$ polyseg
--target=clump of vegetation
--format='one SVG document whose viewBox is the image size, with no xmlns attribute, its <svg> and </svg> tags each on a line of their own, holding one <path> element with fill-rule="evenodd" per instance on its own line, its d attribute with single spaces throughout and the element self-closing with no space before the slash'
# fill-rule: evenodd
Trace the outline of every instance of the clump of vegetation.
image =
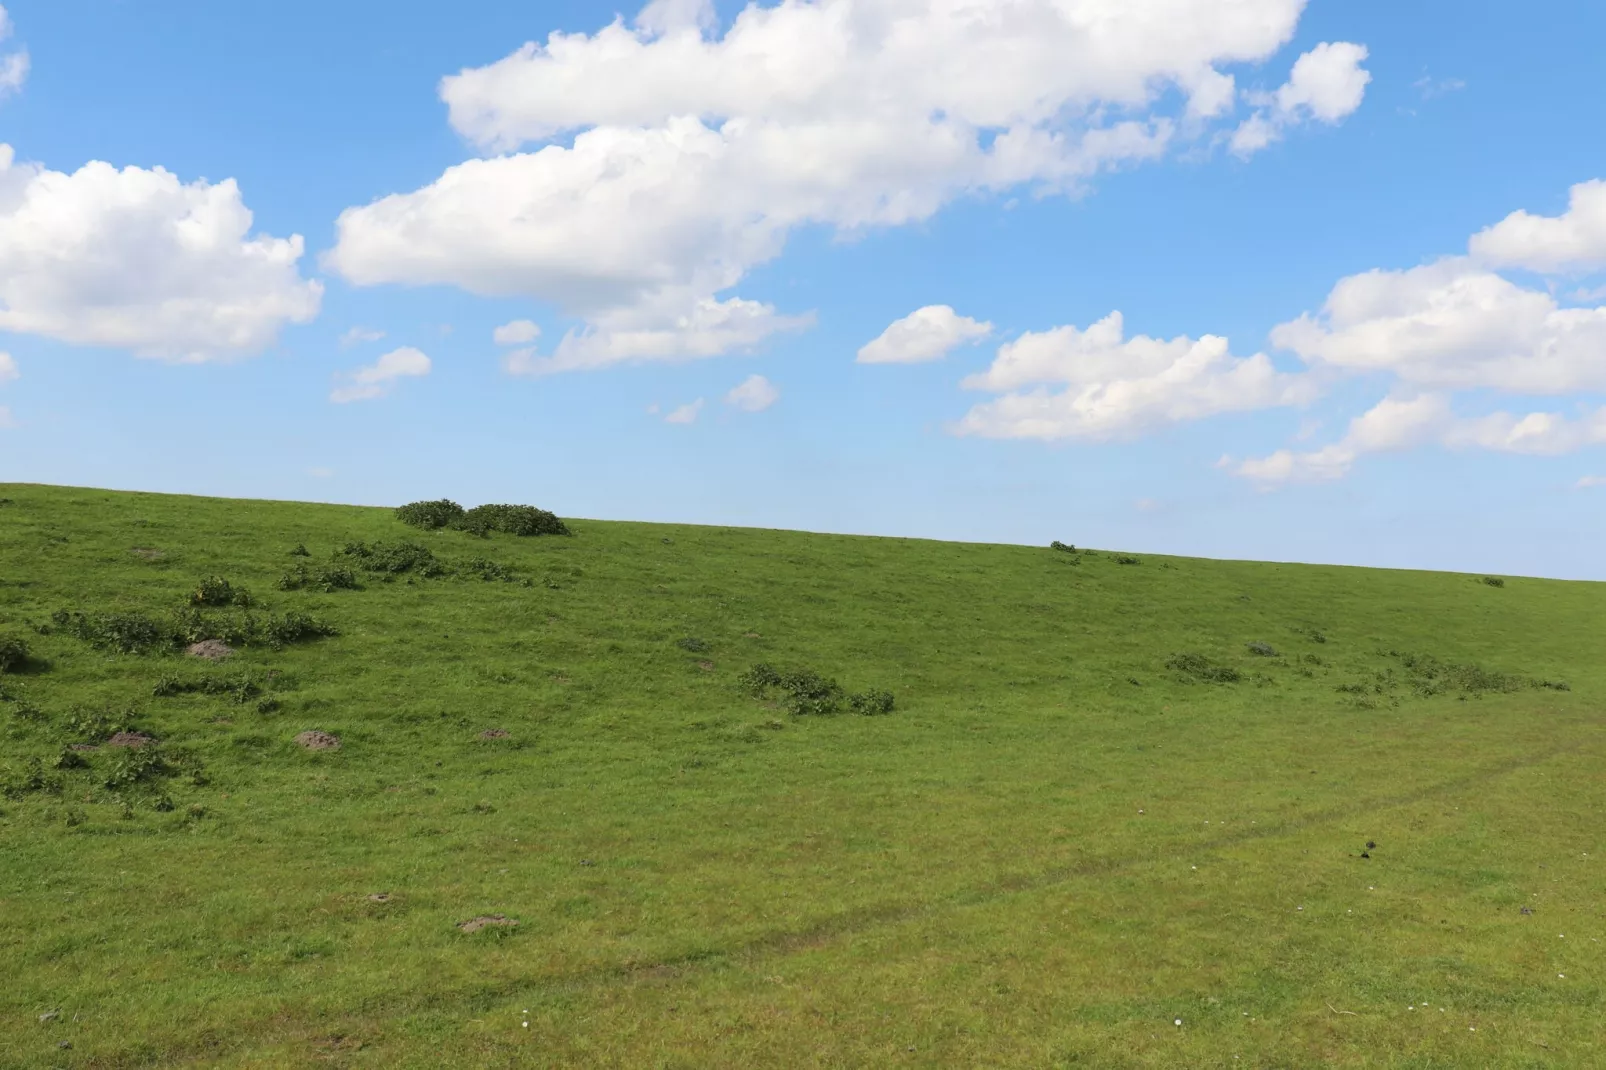
<svg viewBox="0 0 1606 1070">
<path fill-rule="evenodd" d="M 312 556 L 304 543 L 300 543 L 289 552 L 289 556 L 306 557 Z"/>
<path fill-rule="evenodd" d="M 312 569 L 304 565 L 298 565 L 291 570 L 283 574 L 277 584 L 279 590 L 286 591 L 308 589 L 329 593 L 339 590 L 355 590 L 359 588 L 355 573 L 349 568 L 334 566 Z"/>
<path fill-rule="evenodd" d="M 460 575 L 485 581 L 514 582 L 519 579 L 514 570 L 504 564 L 481 557 L 474 557 L 463 563 L 458 570 Z"/>
<path fill-rule="evenodd" d="M 262 636 L 268 644 L 277 648 L 289 644 L 319 638 L 336 636 L 340 633 L 334 626 L 304 613 L 292 612 L 279 616 L 269 616 L 263 625 Z"/>
<path fill-rule="evenodd" d="M 59 776 L 52 776 L 46 771 L 43 761 L 37 757 L 29 757 L 20 772 L 7 771 L 0 779 L 0 796 L 10 799 L 17 799 L 34 792 L 60 795 L 63 790 L 63 782 Z"/>
<path fill-rule="evenodd" d="M 1113 559 L 1119 565 L 1124 565 L 1133 566 L 1141 564 L 1141 559 L 1132 555 L 1122 554 L 1116 554 Z"/>
<path fill-rule="evenodd" d="M 0 636 L 0 674 L 17 671 L 26 665 L 30 658 L 30 650 L 25 640 L 12 636 Z"/>
<path fill-rule="evenodd" d="M 120 709 L 72 707 L 63 721 L 63 727 L 67 734 L 85 743 L 99 743 L 119 733 L 134 731 L 138 712 L 131 708 Z"/>
<path fill-rule="evenodd" d="M 88 614 L 59 609 L 50 619 L 56 628 L 97 648 L 121 653 L 146 654 L 170 647 L 174 641 L 171 631 L 149 616 L 137 613 L 104 613 Z"/>
<path fill-rule="evenodd" d="M 1247 648 L 1250 653 L 1262 657 L 1273 657 L 1278 656 L 1278 652 L 1269 644 L 1261 641 L 1247 643 Z"/>
<path fill-rule="evenodd" d="M 1320 631 L 1313 627 L 1308 626 L 1294 629 L 1296 634 L 1300 635 L 1314 643 L 1323 644 L 1327 643 L 1327 637 Z"/>
<path fill-rule="evenodd" d="M 1061 552 L 1073 554 L 1078 553 L 1077 548 L 1073 545 L 1054 540 L 1050 545 L 1050 549 Z"/>
<path fill-rule="evenodd" d="M 462 530 L 481 535 L 497 532 L 518 536 L 569 535 L 570 531 L 556 515 L 548 511 L 526 505 L 486 504 L 468 510 L 458 525 Z"/>
<path fill-rule="evenodd" d="M 1487 576 L 1482 578 L 1482 583 L 1490 587 L 1501 588 L 1505 587 L 1505 581 L 1503 578 Z"/>
<path fill-rule="evenodd" d="M 1428 655 L 1391 652 L 1391 656 L 1397 657 L 1410 675 L 1412 689 L 1418 696 L 1425 697 L 1453 691 L 1465 694 L 1479 694 L 1489 692 L 1510 693 L 1536 684 L 1523 677 L 1488 670 L 1476 665 L 1447 663 Z"/>
<path fill-rule="evenodd" d="M 185 678 L 170 675 L 162 677 L 154 687 L 152 692 L 154 697 L 169 697 L 192 693 L 215 695 L 221 694 L 230 696 L 236 704 L 244 704 L 262 693 L 261 685 L 247 674 L 231 676 L 220 676 Z"/>
<path fill-rule="evenodd" d="M 845 703 L 855 712 L 867 715 L 891 713 L 895 704 L 892 692 L 875 689 L 849 696 L 837 681 L 806 668 L 780 670 L 766 663 L 757 663 L 739 677 L 739 684 L 751 694 L 762 697 L 778 692 L 781 704 L 794 715 L 821 715 L 839 712 Z"/>
<path fill-rule="evenodd" d="M 1216 683 L 1237 683 L 1243 678 L 1241 672 L 1235 668 L 1217 664 L 1199 653 L 1180 653 L 1172 656 L 1166 663 L 1167 667 L 1195 680 Z"/>
<path fill-rule="evenodd" d="M 371 544 L 357 541 L 347 543 L 335 556 L 351 560 L 365 571 L 393 577 L 409 573 L 426 578 L 447 575 L 448 569 L 428 548 L 420 544 L 408 542 L 387 543 L 379 542 Z"/>
<path fill-rule="evenodd" d="M 447 499 L 431 501 L 416 501 L 395 509 L 396 518 L 406 524 L 428 530 L 433 530 L 453 526 L 463 519 L 466 514 L 462 506 Z"/>
<path fill-rule="evenodd" d="M 506 504 L 485 504 L 466 511 L 458 503 L 446 499 L 414 502 L 395 510 L 396 517 L 404 523 L 427 530 L 455 529 L 485 537 L 496 531 L 517 536 L 568 535 L 570 531 L 554 513 L 531 506 Z"/>
<path fill-rule="evenodd" d="M 202 607 L 211 607 L 234 606 L 245 608 L 251 605 L 250 595 L 245 589 L 236 587 L 223 577 L 213 576 L 205 579 L 191 592 L 188 601 L 191 606 Z"/>
<path fill-rule="evenodd" d="M 688 637 L 677 640 L 677 646 L 684 650 L 695 653 L 707 652 L 710 648 L 708 643 L 701 639 L 693 637 Z"/>
</svg>

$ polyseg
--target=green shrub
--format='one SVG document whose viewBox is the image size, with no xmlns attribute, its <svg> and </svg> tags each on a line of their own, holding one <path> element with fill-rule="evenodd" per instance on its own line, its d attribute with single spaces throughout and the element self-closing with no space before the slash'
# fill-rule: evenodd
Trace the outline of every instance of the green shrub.
<svg viewBox="0 0 1606 1070">
<path fill-rule="evenodd" d="M 189 605 L 199 607 L 204 606 L 208 607 L 237 606 L 242 608 L 249 607 L 251 602 L 248 592 L 242 588 L 236 588 L 226 578 L 214 576 L 202 580 L 189 596 Z"/>
<path fill-rule="evenodd" d="M 466 515 L 464 509 L 456 503 L 446 499 L 431 501 L 417 501 L 395 509 L 395 517 L 408 525 L 429 530 L 439 529 L 455 525 Z"/>
<path fill-rule="evenodd" d="M 1227 683 L 1236 683 L 1242 679 L 1242 674 L 1237 669 L 1227 666 L 1218 665 L 1202 655 L 1195 653 L 1180 653 L 1174 655 L 1166 662 L 1166 666 L 1184 675 L 1204 682 Z"/>
<path fill-rule="evenodd" d="M 1141 564 L 1141 559 L 1127 554 L 1116 554 L 1113 559 L 1119 565 L 1127 565 L 1132 566 Z"/>
<path fill-rule="evenodd" d="M 287 591 L 305 589 L 311 589 L 330 594 L 337 590 L 354 590 L 359 589 L 355 573 L 348 568 L 334 566 L 318 569 L 310 569 L 303 565 L 298 566 L 283 574 L 277 584 L 279 590 Z"/>
<path fill-rule="evenodd" d="M 849 706 L 854 712 L 864 715 L 882 715 L 892 713 L 895 703 L 893 694 L 889 691 L 877 689 L 871 689 L 865 692 L 853 694 L 849 698 Z"/>
<path fill-rule="evenodd" d="M 148 616 L 136 613 L 111 613 L 89 614 L 58 609 L 51 617 L 54 626 L 69 634 L 98 648 L 123 653 L 145 654 L 172 647 L 174 640 L 172 632 Z"/>
<path fill-rule="evenodd" d="M 688 637 L 678 640 L 676 645 L 687 652 L 700 653 L 708 651 L 710 647 L 708 643 L 701 639 L 693 637 Z"/>
<path fill-rule="evenodd" d="M 299 544 L 289 552 L 290 556 L 306 557 L 310 557 L 311 555 L 304 543 Z"/>
<path fill-rule="evenodd" d="M 469 510 L 457 526 L 467 531 L 483 534 L 494 531 L 517 536 L 568 535 L 570 531 L 555 514 L 532 506 L 503 504 L 485 504 Z"/>
<path fill-rule="evenodd" d="M 336 628 L 305 613 L 291 612 L 281 616 L 270 616 L 262 628 L 263 637 L 270 646 L 279 647 L 292 643 L 313 639 L 338 635 Z"/>
<path fill-rule="evenodd" d="M 391 543 L 377 542 L 371 545 L 359 541 L 347 543 L 336 555 L 354 561 L 364 571 L 393 576 L 411 573 L 427 578 L 445 575 L 448 570 L 428 548 L 416 543 L 407 542 Z"/>
<path fill-rule="evenodd" d="M 102 782 L 105 787 L 114 791 L 126 789 L 160 778 L 172 776 L 176 771 L 159 749 L 152 744 L 136 748 L 126 748 L 110 764 Z"/>
<path fill-rule="evenodd" d="M 133 730 L 137 712 L 132 709 L 115 710 L 103 708 L 99 709 L 86 709 L 82 707 L 72 707 L 62 724 L 69 735 L 87 743 L 98 743 L 118 733 Z"/>
<path fill-rule="evenodd" d="M 1503 578 L 1486 576 L 1482 578 L 1482 583 L 1491 587 L 1502 588 L 1505 586 L 1505 581 Z"/>
<path fill-rule="evenodd" d="M 1252 654 L 1263 657 L 1273 657 L 1278 656 L 1278 652 L 1269 644 L 1259 641 L 1247 643 L 1247 650 Z"/>
<path fill-rule="evenodd" d="M 752 693 L 762 696 L 773 689 L 781 692 L 781 703 L 791 712 L 798 715 L 834 713 L 840 710 L 845 696 L 843 689 L 834 679 L 827 678 L 812 670 L 804 668 L 781 671 L 761 662 L 755 665 L 740 677 L 739 683 Z"/>
<path fill-rule="evenodd" d="M 516 573 L 506 565 L 481 557 L 470 558 L 459 570 L 462 575 L 484 581 L 514 582 L 517 578 Z"/>
<path fill-rule="evenodd" d="M 1074 554 L 1078 551 L 1075 546 L 1055 540 L 1050 545 L 1051 550 Z"/>
<path fill-rule="evenodd" d="M 185 678 L 170 675 L 162 677 L 153 689 L 153 697 L 170 697 L 187 693 L 228 694 L 236 704 L 244 704 L 261 693 L 261 686 L 248 675 L 241 674 L 237 676 Z"/>
<path fill-rule="evenodd" d="M 30 656 L 29 646 L 22 639 L 10 636 L 0 636 L 0 673 L 13 672 L 23 667 L 28 663 Z"/>
<path fill-rule="evenodd" d="M 5 776 L 0 778 L 0 794 L 7 798 L 16 799 L 35 792 L 40 792 L 59 795 L 63 789 L 63 783 L 59 777 L 52 777 L 46 773 L 43 762 L 38 757 L 31 757 L 25 761 L 23 769 L 20 773 L 13 773 L 8 770 Z"/>
</svg>

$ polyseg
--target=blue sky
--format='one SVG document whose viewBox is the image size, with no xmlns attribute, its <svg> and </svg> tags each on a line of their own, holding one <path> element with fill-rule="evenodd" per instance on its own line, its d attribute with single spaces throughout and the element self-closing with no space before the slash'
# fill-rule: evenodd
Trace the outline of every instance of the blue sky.
<svg viewBox="0 0 1606 1070">
<path fill-rule="evenodd" d="M 0 45 L 0 141 L 12 149 L 0 190 L 0 478 L 175 492 L 392 504 L 421 497 L 530 502 L 570 515 L 1032 543 L 1061 540 L 1141 551 L 1606 578 L 1599 545 L 1606 469 L 1606 96 L 1598 72 L 1606 14 L 1599 4 L 1246 0 L 826 1 L 782 7 L 662 0 L 645 12 L 594 4 L 6 0 L 10 34 Z M 499 345 L 492 332 L 524 320 L 538 336 Z"/>
</svg>

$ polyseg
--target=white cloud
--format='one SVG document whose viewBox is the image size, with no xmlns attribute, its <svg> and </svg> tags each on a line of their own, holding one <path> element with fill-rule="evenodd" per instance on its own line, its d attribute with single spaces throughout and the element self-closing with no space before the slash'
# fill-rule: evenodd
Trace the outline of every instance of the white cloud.
<svg viewBox="0 0 1606 1070">
<path fill-rule="evenodd" d="M 1387 371 L 1405 382 L 1423 387 L 1463 389 L 1483 387 L 1528 394 L 1551 394 L 1606 387 L 1606 308 L 1561 308 L 1548 292 L 1522 287 L 1460 256 L 1404 271 L 1376 270 L 1342 279 L 1331 292 L 1320 316 L 1305 315 L 1274 328 L 1271 341 L 1305 359 L 1355 371 Z"/>
<path fill-rule="evenodd" d="M 593 34 L 556 32 L 494 63 L 443 79 L 440 90 L 455 130 L 497 156 L 454 165 L 428 186 L 343 212 L 328 265 L 356 284 L 450 284 L 481 294 L 536 297 L 585 322 L 548 358 L 524 357 L 530 370 L 582 369 L 627 360 L 690 359 L 750 346 L 799 320 L 768 309 L 759 317 L 729 293 L 753 267 L 777 257 L 794 228 L 818 224 L 846 235 L 925 220 L 959 195 L 1029 186 L 1041 192 L 1074 191 L 1111 166 L 1162 157 L 1180 138 L 1207 138 L 1209 122 L 1233 110 L 1234 85 L 1219 66 L 1268 59 L 1292 37 L 1306 0 L 823 0 L 747 6 L 720 35 L 708 2 L 656 0 L 631 23 L 619 19 Z M 1326 114 L 1342 93 L 1321 80 L 1324 68 L 1301 78 L 1300 113 Z M 744 330 L 712 333 L 679 325 L 738 302 Z"/>
<path fill-rule="evenodd" d="M 760 412 L 772 406 L 780 397 L 780 390 L 764 376 L 755 374 L 750 376 L 724 396 L 726 402 L 746 412 Z"/>
<path fill-rule="evenodd" d="M 599 316 L 587 330 L 568 332 L 551 355 L 541 356 L 532 349 L 513 350 L 504 360 L 504 367 L 512 374 L 531 375 L 599 368 L 622 363 L 695 360 L 738 350 L 750 350 L 775 333 L 803 329 L 813 323 L 813 315 L 782 316 L 771 305 L 735 298 L 722 301 L 707 298 L 695 302 L 689 311 L 670 320 L 636 310 L 624 310 Z"/>
<path fill-rule="evenodd" d="M 1369 55 L 1367 47 L 1349 42 L 1324 42 L 1299 57 L 1294 64 L 1288 81 L 1273 93 L 1256 95 L 1262 108 L 1240 125 L 1230 139 L 1230 149 L 1242 156 L 1248 156 L 1279 139 L 1288 127 L 1311 120 L 1335 125 L 1359 108 L 1372 75 L 1361 66 Z"/>
<path fill-rule="evenodd" d="M 991 333 L 993 324 L 958 315 L 952 307 L 945 305 L 933 305 L 921 308 L 894 322 L 881 335 L 858 350 L 857 360 L 861 363 L 913 363 L 938 360 L 960 344 L 979 341 Z"/>
<path fill-rule="evenodd" d="M 400 378 L 427 376 L 433 367 L 430 358 L 418 349 L 411 347 L 402 347 L 382 355 L 375 363 L 337 377 L 337 384 L 330 394 L 330 402 L 343 403 L 380 398 L 388 394 Z"/>
<path fill-rule="evenodd" d="M 0 144 L 0 330 L 37 334 L 72 343 L 127 348 L 142 356 L 192 362 L 255 353 L 272 344 L 283 324 L 308 322 L 317 315 L 323 287 L 298 275 L 303 238 L 248 237 L 253 220 L 234 181 L 182 183 L 172 172 L 91 162 L 70 175 L 15 162 L 12 148 Z"/>
<path fill-rule="evenodd" d="M 1575 484 L 1575 489 L 1585 489 L 1603 486 L 1606 486 L 1606 476 L 1586 475 L 1578 480 Z"/>
<path fill-rule="evenodd" d="M 20 377 L 19 369 L 14 358 L 8 353 L 0 351 L 0 383 L 12 381 Z"/>
<path fill-rule="evenodd" d="M 1315 383 L 1307 376 L 1279 373 L 1263 353 L 1242 359 L 1231 354 L 1226 338 L 1206 335 L 1196 340 L 1184 336 L 1167 341 L 1141 336 L 1125 340 L 1122 314 L 1114 312 L 1083 331 L 1071 325 L 1025 335 L 1001 347 L 989 370 L 964 379 L 965 388 L 1005 392 L 1001 397 L 974 407 L 953 429 L 958 434 L 1000 438 L 1103 439 L 1126 437 L 1151 428 L 1226 413 L 1305 403 L 1315 395 Z M 1066 384 L 1063 390 L 1052 392 L 1047 384 Z"/>
<path fill-rule="evenodd" d="M 684 425 L 696 422 L 704 405 L 704 400 L 700 398 L 693 402 L 680 406 L 666 415 L 664 419 L 666 423 Z"/>
<path fill-rule="evenodd" d="M 0 100 L 19 91 L 25 82 L 30 68 L 30 58 L 26 49 L 20 49 L 16 51 L 0 55 Z M 14 27 L 4 6 L 0 6 L 0 44 L 13 37 Z"/>
<path fill-rule="evenodd" d="M 1571 187 L 1568 211 L 1557 217 L 1539 216 L 1520 210 L 1473 236 L 1469 248 L 1473 258 L 1492 266 L 1522 268 L 1546 274 L 1583 272 L 1606 268 L 1606 181 L 1597 179 Z"/>
<path fill-rule="evenodd" d="M 1246 460 L 1236 467 L 1235 473 L 1263 484 L 1333 480 L 1346 475 L 1361 455 L 1402 450 L 1432 442 L 1451 449 L 1476 449 L 1530 455 L 1558 455 L 1606 442 L 1606 408 L 1571 420 L 1557 413 L 1534 412 L 1519 416 L 1501 411 L 1478 417 L 1457 417 L 1445 395 L 1427 394 L 1412 398 L 1388 397 L 1364 414 L 1352 420 L 1342 440 L 1312 452 L 1279 451 L 1265 458 Z"/>
<path fill-rule="evenodd" d="M 512 321 L 493 329 L 493 341 L 499 345 L 524 345 L 534 341 L 541 335 L 541 329 L 537 324 L 526 319 Z"/>
<path fill-rule="evenodd" d="M 386 335 L 386 331 L 360 326 L 353 326 L 343 333 L 339 339 L 340 345 L 344 348 L 382 340 Z"/>
</svg>

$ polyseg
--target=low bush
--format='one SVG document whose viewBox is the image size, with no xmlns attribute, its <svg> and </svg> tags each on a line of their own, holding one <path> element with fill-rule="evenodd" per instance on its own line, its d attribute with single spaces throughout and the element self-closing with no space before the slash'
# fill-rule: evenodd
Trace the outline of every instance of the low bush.
<svg viewBox="0 0 1606 1070">
<path fill-rule="evenodd" d="M 1141 559 L 1137 557 L 1125 554 L 1115 554 L 1114 561 L 1119 565 L 1126 565 L 1133 566 L 1141 564 Z"/>
<path fill-rule="evenodd" d="M 462 529 L 476 533 L 500 532 L 517 536 L 568 535 L 569 531 L 562 521 L 553 513 L 528 505 L 487 504 L 473 508 L 466 513 L 459 525 Z"/>
<path fill-rule="evenodd" d="M 1050 543 L 1050 549 L 1061 552 L 1076 554 L 1077 550 L 1074 545 L 1068 544 L 1056 540 Z"/>
<path fill-rule="evenodd" d="M 1184 675 L 1200 681 L 1218 683 L 1236 683 L 1242 679 L 1242 674 L 1235 668 L 1216 664 L 1202 655 L 1195 653 L 1180 653 L 1172 656 L 1166 663 L 1167 667 Z"/>
<path fill-rule="evenodd" d="M 1249 642 L 1246 647 L 1251 654 L 1262 657 L 1273 657 L 1278 656 L 1278 652 L 1269 644 L 1261 641 Z"/>
<path fill-rule="evenodd" d="M 244 704 L 261 693 L 262 687 L 249 675 L 242 676 L 185 678 L 170 676 L 163 676 L 153 688 L 153 697 L 170 697 L 189 693 L 218 694 L 229 695 L 236 704 Z"/>
<path fill-rule="evenodd" d="M 102 782 L 105 787 L 114 791 L 128 789 L 161 778 L 172 776 L 177 772 L 159 748 L 153 745 L 125 749 L 109 764 Z"/>
<path fill-rule="evenodd" d="M 708 643 L 701 639 L 693 637 L 688 637 L 677 640 L 677 646 L 686 651 L 696 653 L 700 653 L 708 651 L 710 647 Z"/>
<path fill-rule="evenodd" d="M 0 779 L 0 795 L 12 799 L 20 798 L 28 794 L 37 792 L 60 795 L 63 789 L 61 777 L 52 777 L 46 772 L 43 761 L 35 756 L 25 760 L 23 768 L 20 772 L 7 771 Z"/>
<path fill-rule="evenodd" d="M 286 591 L 308 589 L 329 593 L 339 590 L 354 590 L 359 589 L 355 573 L 349 568 L 334 566 L 310 570 L 306 565 L 298 565 L 291 570 L 283 574 L 277 584 L 279 590 Z"/>
<path fill-rule="evenodd" d="M 408 542 L 367 544 L 359 541 L 347 543 L 335 556 L 350 560 L 365 571 L 392 576 L 410 573 L 427 578 L 445 575 L 449 570 L 428 548 L 420 544 Z"/>
<path fill-rule="evenodd" d="M 1501 588 L 1505 587 L 1505 581 L 1503 578 L 1486 576 L 1482 578 L 1482 583 L 1490 587 Z"/>
<path fill-rule="evenodd" d="M 28 663 L 30 656 L 30 649 L 24 640 L 11 636 L 0 636 L 0 674 L 17 671 Z"/>
<path fill-rule="evenodd" d="M 428 530 L 439 529 L 455 525 L 465 517 L 465 510 L 455 502 L 445 499 L 431 501 L 416 501 L 395 509 L 395 517 L 408 525 Z"/>
<path fill-rule="evenodd" d="M 63 727 L 68 735 L 84 743 L 99 743 L 120 732 L 133 731 L 137 715 L 134 709 L 115 710 L 106 708 L 94 709 L 75 707 L 68 712 L 63 722 Z"/>
<path fill-rule="evenodd" d="M 289 552 L 289 556 L 306 557 L 311 557 L 310 552 L 304 544 L 299 544 Z"/>
<path fill-rule="evenodd" d="M 459 574 L 469 578 L 475 578 L 486 581 L 515 582 L 518 578 L 516 573 L 506 565 L 481 557 L 474 557 L 463 563 L 459 568 Z"/>
<path fill-rule="evenodd" d="M 234 606 L 244 608 L 251 606 L 251 600 L 247 591 L 242 588 L 236 588 L 226 578 L 214 576 L 202 580 L 189 596 L 189 605 L 199 607 L 211 607 Z"/>
<path fill-rule="evenodd" d="M 262 629 L 263 637 L 268 644 L 275 647 L 318 638 L 334 636 L 339 634 L 336 628 L 305 613 L 292 612 L 279 616 L 269 616 Z"/>
<path fill-rule="evenodd" d="M 50 619 L 55 627 L 97 648 L 122 653 L 144 654 L 170 648 L 174 642 L 171 630 L 146 615 L 135 613 L 110 613 L 88 614 L 59 609 Z"/>
<path fill-rule="evenodd" d="M 849 706 L 854 712 L 864 715 L 883 715 L 893 712 L 895 704 L 894 695 L 889 691 L 878 689 L 871 689 L 865 692 L 853 694 L 849 698 Z"/>
</svg>

